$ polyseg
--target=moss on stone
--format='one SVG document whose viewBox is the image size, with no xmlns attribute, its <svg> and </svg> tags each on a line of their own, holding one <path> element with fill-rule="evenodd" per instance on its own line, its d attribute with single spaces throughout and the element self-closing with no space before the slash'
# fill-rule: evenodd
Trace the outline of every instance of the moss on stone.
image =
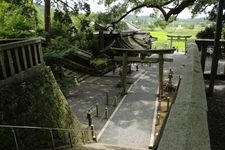
<svg viewBox="0 0 225 150">
<path fill-rule="evenodd" d="M 0 111 L 2 115 L 0 119 L 0 124 L 3 124 L 19 126 L 36 126 L 40 127 L 61 128 L 66 128 L 75 129 L 72 135 L 74 144 L 78 144 L 82 142 L 81 125 L 76 117 L 72 111 L 60 89 L 50 69 L 43 65 L 41 65 L 27 71 L 23 72 L 23 79 L 14 77 L 16 79 L 9 79 L 13 81 L 8 84 L 2 85 L 0 88 Z M 28 149 L 45 148 L 51 146 L 49 131 L 44 131 L 29 129 L 15 129 L 20 149 Z M 0 132 L 0 149 L 13 149 L 10 147 L 14 146 L 12 136 L 11 130 L 1 129 Z M 68 133 L 60 131 L 53 131 L 56 144 L 57 146 L 62 145 L 66 145 L 69 141 L 68 137 Z"/>
</svg>

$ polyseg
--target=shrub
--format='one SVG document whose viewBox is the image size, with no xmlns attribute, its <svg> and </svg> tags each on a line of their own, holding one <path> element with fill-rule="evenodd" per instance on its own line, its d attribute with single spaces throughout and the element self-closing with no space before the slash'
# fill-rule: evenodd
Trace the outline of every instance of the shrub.
<svg viewBox="0 0 225 150">
<path fill-rule="evenodd" d="M 70 41 L 69 40 L 69 39 L 61 37 L 62 36 L 60 36 L 56 38 L 51 40 L 50 45 L 49 43 L 48 47 L 43 50 L 45 58 L 48 59 L 59 59 L 66 55 L 70 54 L 71 53 L 76 50 L 76 47 L 71 45 Z"/>
<path fill-rule="evenodd" d="M 95 68 L 93 69 L 101 70 L 105 69 L 108 65 L 110 63 L 110 59 L 106 56 L 105 55 L 103 56 L 99 56 L 92 59 L 90 61 L 91 66 Z"/>
<path fill-rule="evenodd" d="M 213 39 L 214 38 L 215 26 L 213 25 L 208 27 L 207 27 L 203 30 L 197 33 L 196 37 L 198 38 L 205 39 Z"/>
</svg>

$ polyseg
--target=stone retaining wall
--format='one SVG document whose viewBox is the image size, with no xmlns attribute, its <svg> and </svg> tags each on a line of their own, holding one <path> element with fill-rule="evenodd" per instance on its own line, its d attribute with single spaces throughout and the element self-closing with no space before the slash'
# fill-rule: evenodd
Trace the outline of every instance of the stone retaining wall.
<svg viewBox="0 0 225 150">
<path fill-rule="evenodd" d="M 177 97 L 172 107 L 161 139 L 157 150 L 206 150 L 210 149 L 210 143 L 208 127 L 207 116 L 207 105 L 205 89 L 204 81 L 201 67 L 200 62 L 200 58 L 198 50 L 196 44 L 190 44 L 186 47 L 188 47 L 188 60 L 186 65 L 185 63 L 185 70 L 184 75 L 181 82 Z"/>
</svg>

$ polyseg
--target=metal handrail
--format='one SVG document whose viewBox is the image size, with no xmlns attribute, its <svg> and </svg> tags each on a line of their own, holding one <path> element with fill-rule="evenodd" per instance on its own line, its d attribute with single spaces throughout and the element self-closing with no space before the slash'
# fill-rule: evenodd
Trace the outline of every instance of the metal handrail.
<svg viewBox="0 0 225 150">
<path fill-rule="evenodd" d="M 16 150 L 19 150 L 19 146 L 16 133 L 14 129 L 30 129 L 45 130 L 49 131 L 51 140 L 51 146 L 52 144 L 51 148 L 54 150 L 56 149 L 55 142 L 53 134 L 53 131 L 64 131 L 68 132 L 69 141 L 69 145 L 66 146 L 70 146 L 72 148 L 73 146 L 71 134 L 71 131 L 76 131 L 75 129 L 71 129 L 59 128 L 54 128 L 44 127 L 28 126 L 21 126 L 5 125 L 0 125 L 0 128 L 4 128 L 11 129 L 13 136 L 12 134 L 14 141 L 14 145 L 15 143 Z M 81 132 L 85 130 L 84 128 Z"/>
<path fill-rule="evenodd" d="M 0 128 L 11 128 L 26 129 L 33 129 L 48 130 L 53 130 L 68 131 L 73 131 L 76 129 L 70 129 L 60 128 L 56 128 L 42 127 L 28 126 L 20 126 L 6 125 L 0 125 Z"/>
</svg>

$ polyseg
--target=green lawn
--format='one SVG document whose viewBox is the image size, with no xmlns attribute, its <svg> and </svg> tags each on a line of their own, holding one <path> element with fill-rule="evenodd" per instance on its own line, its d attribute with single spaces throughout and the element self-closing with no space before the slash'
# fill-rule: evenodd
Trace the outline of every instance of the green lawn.
<svg viewBox="0 0 225 150">
<path fill-rule="evenodd" d="M 170 39 L 169 41 L 167 35 L 191 35 L 191 38 L 188 40 L 192 40 L 196 39 L 196 34 L 201 30 L 200 28 L 190 29 L 181 29 L 169 28 L 165 30 L 148 31 L 153 37 L 157 37 L 158 39 L 157 41 L 153 42 L 153 44 L 152 48 L 155 49 L 170 48 Z M 180 52 L 184 52 L 184 46 L 185 46 L 184 42 L 180 41 L 174 41 L 172 45 L 173 47 L 177 48 Z"/>
</svg>

